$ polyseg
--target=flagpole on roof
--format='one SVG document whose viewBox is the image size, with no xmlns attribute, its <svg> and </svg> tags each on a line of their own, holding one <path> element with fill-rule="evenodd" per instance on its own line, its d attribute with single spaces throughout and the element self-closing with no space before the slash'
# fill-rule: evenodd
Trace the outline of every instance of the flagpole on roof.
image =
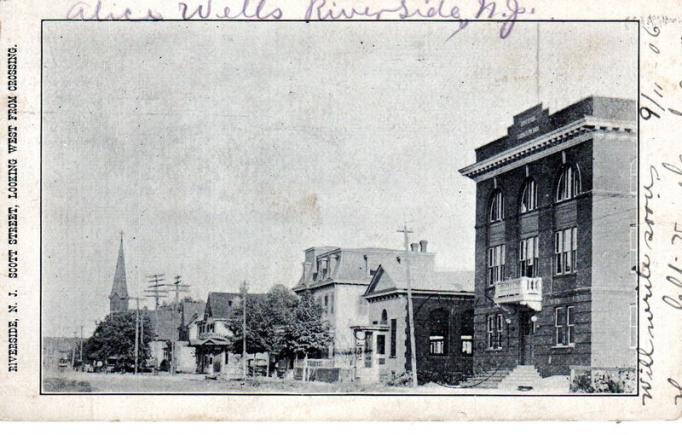
<svg viewBox="0 0 682 435">
<path fill-rule="evenodd" d="M 536 96 L 538 103 L 541 101 L 540 98 L 540 22 L 536 22 L 536 69 L 535 73 L 536 83 Z"/>
</svg>

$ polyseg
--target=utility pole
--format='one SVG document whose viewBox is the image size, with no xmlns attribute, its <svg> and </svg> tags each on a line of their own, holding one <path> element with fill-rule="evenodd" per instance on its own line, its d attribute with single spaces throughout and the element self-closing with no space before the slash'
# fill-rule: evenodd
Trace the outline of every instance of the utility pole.
<svg viewBox="0 0 682 435">
<path fill-rule="evenodd" d="M 72 369 L 75 369 L 75 362 L 76 346 L 77 332 L 75 331 L 73 332 L 74 336 L 74 342 L 72 348 L 72 352 L 71 365 Z"/>
<path fill-rule="evenodd" d="M 409 260 L 410 258 L 408 234 L 412 233 L 414 231 L 409 230 L 405 224 L 403 228 L 398 230 L 398 232 L 402 232 L 404 236 L 405 264 L 408 307 L 408 320 L 409 324 L 410 346 L 412 377 L 412 384 L 413 388 L 416 388 L 418 384 L 417 373 L 416 352 L 416 348 L 414 328 L 414 320 L 412 294 L 411 283 L 410 264 Z"/>
<path fill-rule="evenodd" d="M 158 316 L 159 304 L 159 300 L 167 297 L 169 291 L 165 289 L 166 284 L 164 282 L 165 274 L 153 274 L 151 275 L 147 275 L 148 281 L 148 288 L 144 291 L 145 297 L 154 299 L 154 326 L 153 337 L 158 336 L 159 322 Z M 158 354 L 155 357 L 155 369 L 159 368 Z"/>
<path fill-rule="evenodd" d="M 138 335 L 139 331 L 139 302 L 136 297 L 136 300 L 137 305 L 136 314 L 135 333 L 134 354 L 134 374 L 136 375 L 138 371 L 138 354 L 139 348 L 138 343 L 139 339 Z"/>
<path fill-rule="evenodd" d="M 83 364 L 83 325 L 80 325 L 80 361 L 81 371 L 85 370 L 84 369 Z"/>
<path fill-rule="evenodd" d="M 243 337 L 242 350 L 242 362 L 243 378 L 246 382 L 247 374 L 246 351 L 246 301 L 248 289 L 248 283 L 245 281 L 243 281 L 240 287 L 240 292 L 242 296 L 243 324 L 242 322 L 242 332 Z"/>
<path fill-rule="evenodd" d="M 136 301 L 136 307 L 135 328 L 135 332 L 134 355 L 134 374 L 136 375 L 138 372 L 138 362 L 139 344 L 138 346 L 139 338 L 139 324 L 140 320 L 139 313 L 139 303 L 140 297 L 128 297 Z"/>
<path fill-rule="evenodd" d="M 144 341 L 144 316 L 142 316 L 140 320 L 140 336 L 139 340 L 141 349 L 141 351 L 143 358 L 143 362 L 144 360 L 144 353 L 145 355 L 144 348 L 145 350 Z"/>
<path fill-rule="evenodd" d="M 173 328 L 171 364 L 171 375 L 175 375 L 177 367 L 176 350 L 177 333 L 178 331 L 176 325 L 176 313 L 178 305 L 179 297 L 179 293 L 184 292 L 188 292 L 189 285 L 181 284 L 181 276 L 177 275 L 173 284 L 174 288 L 172 290 L 175 294 L 174 303 L 172 313 L 172 322 Z"/>
<path fill-rule="evenodd" d="M 162 274 L 157 274 L 147 275 L 148 281 L 148 288 L 144 292 L 150 295 L 146 297 L 155 298 L 155 308 L 159 307 L 159 299 L 166 297 L 169 291 L 163 288 L 167 285 L 163 282 L 165 278 L 165 274 L 161 273 Z"/>
<path fill-rule="evenodd" d="M 95 330 L 94 330 L 92 335 L 93 337 L 96 336 L 97 332 L 97 328 L 98 328 L 101 322 L 102 321 L 96 320 L 93 321 L 93 322 L 95 326 Z M 93 360 L 93 371 L 96 371 L 99 366 L 98 365 L 98 360 Z"/>
</svg>

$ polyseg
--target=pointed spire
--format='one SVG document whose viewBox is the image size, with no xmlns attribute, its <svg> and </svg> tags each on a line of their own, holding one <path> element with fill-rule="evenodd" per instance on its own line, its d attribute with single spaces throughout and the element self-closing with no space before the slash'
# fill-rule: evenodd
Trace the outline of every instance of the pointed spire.
<svg viewBox="0 0 682 435">
<path fill-rule="evenodd" d="M 121 235 L 117 262 L 115 272 L 112 289 L 110 298 L 116 295 L 120 298 L 128 298 L 127 287 L 126 273 L 124 256 L 123 245 L 123 233 L 121 230 L 120 237 Z"/>
</svg>

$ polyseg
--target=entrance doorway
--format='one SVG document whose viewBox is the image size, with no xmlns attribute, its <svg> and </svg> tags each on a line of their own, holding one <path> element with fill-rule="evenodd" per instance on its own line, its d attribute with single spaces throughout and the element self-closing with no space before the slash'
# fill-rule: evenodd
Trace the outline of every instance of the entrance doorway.
<svg viewBox="0 0 682 435">
<path fill-rule="evenodd" d="M 354 363 L 355 373 L 355 377 L 359 379 L 361 383 L 365 383 L 370 384 L 379 382 L 381 373 L 385 366 L 385 348 L 386 334 L 388 327 L 384 325 L 373 325 L 371 326 L 356 326 L 352 327 L 355 340 L 355 359 Z"/>
<path fill-rule="evenodd" d="M 533 337 L 535 330 L 535 324 L 533 321 L 533 312 L 526 310 L 521 310 L 519 313 L 520 348 L 520 354 L 519 356 L 520 364 L 525 365 L 530 365 L 534 364 L 534 354 Z"/>
</svg>

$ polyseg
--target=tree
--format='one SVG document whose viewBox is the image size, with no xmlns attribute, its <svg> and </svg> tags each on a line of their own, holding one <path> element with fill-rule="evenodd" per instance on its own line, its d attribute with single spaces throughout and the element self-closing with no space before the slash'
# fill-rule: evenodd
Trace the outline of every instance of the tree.
<svg viewBox="0 0 682 435">
<path fill-rule="evenodd" d="M 92 336 L 84 343 L 84 353 L 86 358 L 92 361 L 101 361 L 105 363 L 111 358 L 116 359 L 116 369 L 127 370 L 132 370 L 135 364 L 135 337 L 136 313 L 134 311 L 123 313 L 113 313 L 107 316 L 104 321 L 100 322 Z M 143 322 L 144 336 L 139 339 L 138 360 L 138 367 L 142 368 L 150 355 L 149 343 L 152 339 L 152 325 L 147 315 L 140 313 L 140 321 Z"/>
<path fill-rule="evenodd" d="M 272 287 L 265 295 L 257 294 L 247 295 L 246 303 L 247 309 L 247 352 L 251 353 L 260 352 L 268 352 L 275 355 L 281 354 L 283 346 L 283 329 L 291 320 L 297 301 L 296 295 L 284 286 L 280 284 Z M 241 304 L 234 310 L 234 317 L 230 320 L 229 327 L 233 334 L 233 352 L 241 353 L 242 347 L 242 319 L 243 313 Z"/>
<path fill-rule="evenodd" d="M 247 353 L 266 352 L 283 358 L 288 357 L 292 358 L 325 351 L 331 342 L 332 336 L 327 322 L 322 319 L 323 308 L 307 293 L 300 298 L 283 285 L 275 285 L 265 295 L 247 294 L 246 306 L 247 312 Z M 229 327 L 233 334 L 233 352 L 241 353 L 242 347 L 242 309 L 240 305 L 235 310 L 233 319 L 229 322 Z"/>
<path fill-rule="evenodd" d="M 328 323 L 322 319 L 323 308 L 316 302 L 310 293 L 306 291 L 298 301 L 293 311 L 292 319 L 285 328 L 284 333 L 284 345 L 283 354 L 294 357 L 307 356 L 312 354 L 323 353 L 331 343 L 333 338 Z"/>
</svg>

